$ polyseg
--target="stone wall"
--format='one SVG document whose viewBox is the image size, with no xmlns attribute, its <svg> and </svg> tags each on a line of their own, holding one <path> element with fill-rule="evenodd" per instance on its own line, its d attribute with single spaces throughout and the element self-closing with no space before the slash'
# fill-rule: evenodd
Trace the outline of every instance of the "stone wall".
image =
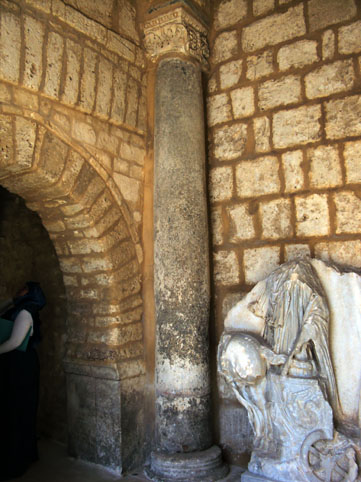
<svg viewBox="0 0 361 482">
<path fill-rule="evenodd" d="M 214 257 L 215 304 L 217 339 L 222 330 L 225 313 L 252 286 L 280 264 L 300 254 L 306 254 L 361 268 L 361 256 L 361 4 L 355 0 L 303 0 L 226 0 L 217 3 L 212 31 L 211 70 L 208 87 L 209 185 L 211 202 Z M 225 403 L 220 418 L 220 437 L 224 445 L 236 447 L 236 453 L 248 450 L 247 443 L 238 447 L 230 426 L 238 415 Z"/>
<path fill-rule="evenodd" d="M 0 184 L 24 198 L 28 206 L 39 214 L 58 255 L 66 292 L 68 312 L 68 341 L 65 355 L 68 384 L 68 403 L 72 433 L 70 437 L 70 451 L 74 454 L 119 470 L 139 464 L 143 454 L 143 399 L 144 365 L 141 270 L 143 251 L 141 243 L 146 116 L 144 58 L 135 21 L 136 12 L 131 2 L 38 0 L 3 0 L 0 6 Z"/>
</svg>

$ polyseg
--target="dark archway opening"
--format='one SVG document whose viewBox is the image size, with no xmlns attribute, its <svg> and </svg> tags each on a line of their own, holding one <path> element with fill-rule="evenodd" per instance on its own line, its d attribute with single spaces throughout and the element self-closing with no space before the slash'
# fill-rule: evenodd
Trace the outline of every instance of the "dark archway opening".
<svg viewBox="0 0 361 482">
<path fill-rule="evenodd" d="M 65 443 L 67 439 L 66 412 L 66 391 L 65 376 L 62 364 L 66 340 L 66 323 L 67 315 L 65 290 L 56 252 L 47 232 L 42 223 L 38 214 L 27 208 L 23 199 L 0 186 L 0 264 L 1 268 L 0 285 L 0 300 L 10 297 L 28 280 L 39 281 L 46 295 L 48 305 L 41 311 L 42 329 L 42 341 L 38 348 L 41 368 L 40 399 L 38 417 L 38 435 Z"/>
</svg>

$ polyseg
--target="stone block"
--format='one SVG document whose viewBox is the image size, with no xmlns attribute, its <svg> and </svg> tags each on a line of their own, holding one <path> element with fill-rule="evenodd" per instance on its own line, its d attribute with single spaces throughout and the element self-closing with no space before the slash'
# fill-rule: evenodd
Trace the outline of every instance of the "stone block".
<svg viewBox="0 0 361 482">
<path fill-rule="evenodd" d="M 110 135 L 105 131 L 103 130 L 99 132 L 99 133 L 97 141 L 97 147 L 112 153 L 113 154 L 117 154 L 118 150 L 119 141 L 117 137 Z"/>
<path fill-rule="evenodd" d="M 57 137 L 51 134 L 46 133 L 42 144 L 41 151 L 41 158 L 44 159 L 42 167 L 43 172 L 43 176 L 45 176 L 50 184 L 56 182 L 60 177 L 63 171 L 66 161 L 69 149 L 68 145 L 63 142 Z"/>
<path fill-rule="evenodd" d="M 101 57 L 100 57 L 99 61 L 98 70 L 98 78 L 95 110 L 97 113 L 106 118 L 109 117 L 111 104 L 112 89 L 113 67 L 111 63 L 107 60 Z"/>
<path fill-rule="evenodd" d="M 136 47 L 134 43 L 129 40 L 110 30 L 108 30 L 107 35 L 106 47 L 113 52 L 127 60 L 132 63 L 135 61 Z"/>
<path fill-rule="evenodd" d="M 119 32 L 129 37 L 137 43 L 139 43 L 139 37 L 136 24 L 136 9 L 130 1 L 124 1 L 120 2 L 118 15 L 119 21 Z"/>
<path fill-rule="evenodd" d="M 48 36 L 47 45 L 47 53 L 46 68 L 44 89 L 44 93 L 53 98 L 58 98 L 59 92 L 62 69 L 64 42 L 63 38 L 58 34 L 54 32 L 49 32 Z"/>
<path fill-rule="evenodd" d="M 273 193 L 277 193 L 280 191 L 279 168 L 278 158 L 274 156 L 267 156 L 260 158 L 247 161 L 243 161 L 238 164 L 236 170 L 236 175 L 237 193 L 240 198 L 248 197 L 254 197 Z"/>
<path fill-rule="evenodd" d="M 331 59 L 334 57 L 335 51 L 335 35 L 333 31 L 331 30 L 326 30 L 322 35 L 322 59 L 325 60 Z"/>
<path fill-rule="evenodd" d="M 227 166 L 228 167 L 218 167 L 211 169 L 210 174 L 210 187 L 209 185 L 210 193 L 210 197 L 211 201 L 222 201 L 227 200 L 231 198 L 233 194 L 233 171 L 231 167 Z"/>
<path fill-rule="evenodd" d="M 137 115 L 140 92 L 139 84 L 131 78 L 129 78 L 127 88 L 126 94 L 127 104 L 126 116 L 125 120 L 128 125 L 135 127 L 137 122 Z"/>
<path fill-rule="evenodd" d="M 84 142 L 88 144 L 95 145 L 96 143 L 96 134 L 92 126 L 84 122 L 74 119 L 73 121 L 72 132 L 73 137 L 79 141 Z"/>
<path fill-rule="evenodd" d="M 245 274 L 245 280 L 247 284 L 254 284 L 268 276 L 271 272 L 279 266 L 280 260 L 280 248 L 275 246 L 274 247 L 268 246 L 270 247 L 264 247 L 252 249 L 245 249 L 243 259 Z"/>
<path fill-rule="evenodd" d="M 214 245 L 219 245 L 223 243 L 223 229 L 222 208 L 218 206 L 217 207 L 213 207 L 211 210 L 211 225 L 212 237 L 212 241 Z"/>
<path fill-rule="evenodd" d="M 212 59 L 214 63 L 219 63 L 229 59 L 237 55 L 238 53 L 238 40 L 236 31 L 232 31 L 228 32 L 225 32 L 218 35 L 215 41 L 213 50 L 213 54 Z"/>
<path fill-rule="evenodd" d="M 0 26 L 0 77 L 5 80 L 12 82 L 16 82 L 19 80 L 20 66 L 21 40 L 20 19 L 16 16 L 5 11 L 1 11 Z"/>
<path fill-rule="evenodd" d="M 361 95 L 356 95 L 344 98 L 332 100 L 326 103 L 326 134 L 329 139 L 337 139 L 345 137 L 361 135 Z"/>
<path fill-rule="evenodd" d="M 233 114 L 236 119 L 247 117 L 253 114 L 255 109 L 254 102 L 254 92 L 252 87 L 244 87 L 244 88 L 232 90 L 230 96 L 231 94 L 232 106 Z"/>
<path fill-rule="evenodd" d="M 145 156 L 146 153 L 144 148 L 131 144 L 125 142 L 121 142 L 120 144 L 119 153 L 120 157 L 129 161 L 135 162 L 140 165 L 143 165 Z"/>
<path fill-rule="evenodd" d="M 355 76 L 352 59 L 339 61 L 321 67 L 305 76 L 305 83 L 306 95 L 309 99 L 324 97 L 333 94 L 350 90 L 354 84 Z"/>
<path fill-rule="evenodd" d="M 334 193 L 334 201 L 336 208 L 336 234 L 347 233 L 361 233 L 361 198 L 356 193 L 345 191 L 345 192 Z"/>
<path fill-rule="evenodd" d="M 342 183 L 342 173 L 337 146 L 320 146 L 316 148 L 308 150 L 307 155 L 310 162 L 310 170 L 309 172 L 310 186 L 314 188 L 329 188 L 341 185 Z"/>
<path fill-rule="evenodd" d="M 270 149 L 270 122 L 269 118 L 264 116 L 264 117 L 253 118 L 253 124 L 255 144 L 255 149 L 257 153 L 268 152 Z"/>
<path fill-rule="evenodd" d="M 113 85 L 114 91 L 113 102 L 111 112 L 111 117 L 119 122 L 123 122 L 125 114 L 125 101 L 127 78 L 127 74 L 121 70 L 115 69 L 114 74 Z"/>
<path fill-rule="evenodd" d="M 207 93 L 210 94 L 211 94 L 217 91 L 218 89 L 218 84 L 217 79 L 215 73 L 209 78 L 207 86 Z"/>
<path fill-rule="evenodd" d="M 75 104 L 78 98 L 79 83 L 80 71 L 80 66 L 82 51 L 80 45 L 76 43 L 69 39 L 66 39 L 66 74 L 65 78 L 63 95 L 62 97 L 65 102 L 71 104 Z"/>
<path fill-rule="evenodd" d="M 0 100 L 1 102 L 10 103 L 11 101 L 11 91 L 8 85 L 4 84 L 5 83 L 0 83 Z"/>
<path fill-rule="evenodd" d="M 288 238 L 293 235 L 293 230 L 291 220 L 291 203 L 290 199 L 278 199 L 260 204 L 260 210 L 262 226 L 262 237 L 272 239 Z"/>
<path fill-rule="evenodd" d="M 361 52 L 361 20 L 360 20 L 349 25 L 339 28 L 338 33 L 338 49 L 341 54 L 348 54 L 357 53 Z"/>
<path fill-rule="evenodd" d="M 247 16 L 247 0 L 223 0 L 219 5 L 216 11 L 215 16 L 214 25 L 217 30 L 223 29 L 235 24 Z"/>
<path fill-rule="evenodd" d="M 242 34 L 242 47 L 245 52 L 252 52 L 263 48 L 267 46 L 272 46 L 291 39 L 304 35 L 306 32 L 306 28 L 303 10 L 303 4 L 294 7 L 290 7 L 286 12 L 272 15 L 258 21 L 244 28 Z"/>
<path fill-rule="evenodd" d="M 32 121 L 25 118 L 20 117 L 16 117 L 15 122 L 15 131 L 16 153 L 17 165 L 19 169 L 28 168 L 32 166 L 34 149 L 35 149 L 37 127 L 36 123 Z"/>
<path fill-rule="evenodd" d="M 231 61 L 221 66 L 219 70 L 220 85 L 221 89 L 227 89 L 230 87 L 232 87 L 238 83 L 242 73 L 242 60 L 234 60 L 236 61 Z"/>
<path fill-rule="evenodd" d="M 288 244 L 290 245 L 285 245 L 285 260 L 286 262 L 294 259 L 301 256 L 310 256 L 311 254 L 309 245 L 305 244 Z"/>
<path fill-rule="evenodd" d="M 349 241 L 331 242 L 327 242 L 317 243 L 315 246 L 315 256 L 327 261 L 330 261 L 344 265 L 353 266 L 351 267 L 361 268 L 361 240 L 351 240 Z"/>
<path fill-rule="evenodd" d="M 209 97 L 207 101 L 207 111 L 208 125 L 213 126 L 217 124 L 231 120 L 232 118 L 231 106 L 229 100 L 228 94 L 220 94 Z"/>
<path fill-rule="evenodd" d="M 231 207 L 227 208 L 227 213 L 229 217 L 229 222 L 230 226 L 229 231 L 229 241 L 236 243 L 243 240 L 255 238 L 255 230 L 253 222 L 253 216 L 249 213 L 249 204 L 241 204 Z"/>
<path fill-rule="evenodd" d="M 319 236 L 328 235 L 330 230 L 329 223 L 329 215 L 327 195 L 322 194 L 313 194 L 306 197 L 295 197 L 296 215 L 296 232 L 298 237 Z"/>
<path fill-rule="evenodd" d="M 331 25 L 351 19 L 356 15 L 357 9 L 354 0 L 344 0 L 341 2 L 338 0 L 309 0 L 308 5 L 308 14 L 310 27 L 311 31 L 322 29 Z"/>
<path fill-rule="evenodd" d="M 273 0 L 253 0 L 253 12 L 254 16 L 258 16 L 263 15 L 274 9 L 275 1 Z"/>
<path fill-rule="evenodd" d="M 292 151 L 282 154 L 282 163 L 284 175 L 285 183 L 285 192 L 295 192 L 304 189 L 304 172 L 302 168 L 303 160 L 303 154 L 301 150 L 295 150 L 297 151 Z"/>
<path fill-rule="evenodd" d="M 41 82 L 43 69 L 43 56 L 42 54 L 44 38 L 44 27 L 43 23 L 29 16 L 24 16 L 24 31 L 25 49 L 23 83 L 25 86 L 38 91 Z"/>
<path fill-rule="evenodd" d="M 7 116 L 1 115 L 0 118 L 0 164 L 1 168 L 5 168 L 15 162 L 14 137 L 12 116 Z"/>
<path fill-rule="evenodd" d="M 246 75 L 248 80 L 255 80 L 273 73 L 274 69 L 273 62 L 273 54 L 271 50 L 267 50 L 262 53 L 258 55 L 252 55 L 247 58 L 247 71 Z"/>
<path fill-rule="evenodd" d="M 234 123 L 233 125 L 216 129 L 214 133 L 214 154 L 216 158 L 221 161 L 227 161 L 235 159 L 241 156 L 245 150 L 247 139 L 247 124 L 241 123 Z"/>
<path fill-rule="evenodd" d="M 97 58 L 97 54 L 93 51 L 85 47 L 83 55 L 83 62 L 84 66 L 80 85 L 80 91 L 79 106 L 86 111 L 92 111 L 94 106 L 95 98 L 96 78 Z"/>
<path fill-rule="evenodd" d="M 139 181 L 123 175 L 116 173 L 114 176 L 115 181 L 119 188 L 125 200 L 134 203 L 140 202 L 140 193 L 141 184 Z"/>
<path fill-rule="evenodd" d="M 39 99 L 37 95 L 23 89 L 14 89 L 14 100 L 16 104 L 30 110 L 37 111 L 39 107 Z"/>
<path fill-rule="evenodd" d="M 311 106 L 304 106 L 290 110 L 277 112 L 273 117 L 273 140 L 275 148 L 286 148 L 294 145 L 307 144 L 311 142 L 315 142 L 319 140 L 321 135 L 320 128 L 321 109 L 319 105 L 313 105 Z"/>
<path fill-rule="evenodd" d="M 290 75 L 277 80 L 270 80 L 263 83 L 259 86 L 258 95 L 260 109 L 263 110 L 271 109 L 278 106 L 299 102 L 301 99 L 301 82 L 299 76 Z"/>
<path fill-rule="evenodd" d="M 354 141 L 345 143 L 344 152 L 345 163 L 346 171 L 346 183 L 361 183 L 361 166 L 360 162 L 361 158 L 361 141 Z"/>
<path fill-rule="evenodd" d="M 228 251 L 222 250 L 214 253 L 214 277 L 216 285 L 237 285 L 240 281 L 240 275 L 239 262 L 236 254 L 233 250 Z"/>
<path fill-rule="evenodd" d="M 309 40 L 301 40 L 288 45 L 284 46 L 280 48 L 277 55 L 277 59 L 279 66 L 280 70 L 284 71 L 290 68 L 302 68 L 313 63 L 318 61 L 319 57 L 317 51 L 317 42 Z"/>
</svg>

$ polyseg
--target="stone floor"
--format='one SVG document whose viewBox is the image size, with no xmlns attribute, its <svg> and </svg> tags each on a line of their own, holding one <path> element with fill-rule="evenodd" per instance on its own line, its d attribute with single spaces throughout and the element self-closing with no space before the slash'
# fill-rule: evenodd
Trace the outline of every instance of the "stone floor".
<svg viewBox="0 0 361 482">
<path fill-rule="evenodd" d="M 23 482 L 115 482 L 119 481 L 124 482 L 136 482 L 148 480 L 141 471 L 132 473 L 125 476 L 120 476 L 97 465 L 74 459 L 68 456 L 65 447 L 52 441 L 41 440 L 39 445 L 40 461 L 33 465 L 23 477 L 16 479 L 16 481 Z M 220 482 L 239 482 L 241 475 L 241 468 L 233 466 L 228 476 Z"/>
</svg>

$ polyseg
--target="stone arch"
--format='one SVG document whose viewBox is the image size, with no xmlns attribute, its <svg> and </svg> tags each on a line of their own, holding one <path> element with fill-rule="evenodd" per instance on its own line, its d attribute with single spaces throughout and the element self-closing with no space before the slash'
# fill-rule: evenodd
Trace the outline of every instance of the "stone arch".
<svg viewBox="0 0 361 482">
<path fill-rule="evenodd" d="M 0 115 L 0 184 L 25 199 L 27 206 L 39 214 L 58 254 L 68 301 L 68 339 L 65 363 L 67 375 L 68 411 L 70 429 L 69 440 L 71 454 L 118 469 L 127 464 L 127 452 L 132 452 L 132 442 L 126 439 L 128 431 L 123 429 L 123 420 L 128 421 L 127 403 L 134 395 L 127 381 L 144 376 L 143 351 L 142 302 L 140 292 L 140 267 L 136 254 L 134 237 L 125 215 L 106 179 L 102 178 L 89 160 L 78 152 L 82 150 L 66 142 L 35 120 L 11 113 Z M 141 407 L 133 421 L 133 431 L 137 432 L 137 422 L 141 423 Z"/>
</svg>

